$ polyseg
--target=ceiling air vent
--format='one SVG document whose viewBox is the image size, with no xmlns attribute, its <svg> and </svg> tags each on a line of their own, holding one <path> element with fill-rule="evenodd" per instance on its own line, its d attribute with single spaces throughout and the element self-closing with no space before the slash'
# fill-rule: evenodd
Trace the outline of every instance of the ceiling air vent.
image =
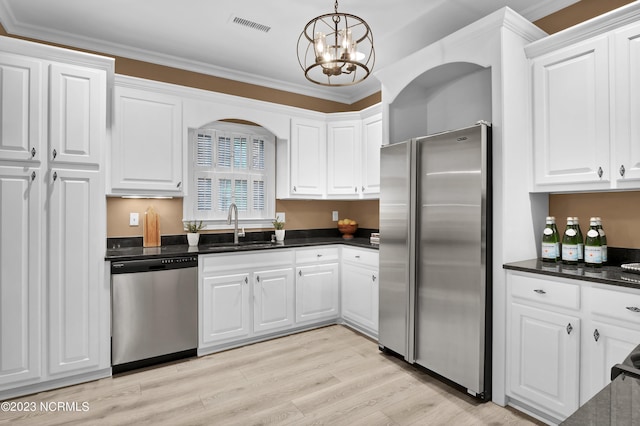
<svg viewBox="0 0 640 426">
<path fill-rule="evenodd" d="M 235 23 L 243 26 L 261 31 L 267 33 L 271 28 L 270 26 L 264 25 L 247 19 L 241 18 L 237 16 L 233 18 L 233 23 Z"/>
</svg>

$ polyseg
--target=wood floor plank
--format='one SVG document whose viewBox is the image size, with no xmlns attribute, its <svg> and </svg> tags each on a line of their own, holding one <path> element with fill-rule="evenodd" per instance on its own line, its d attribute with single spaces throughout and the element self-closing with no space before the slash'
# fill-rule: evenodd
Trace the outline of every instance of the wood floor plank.
<svg viewBox="0 0 640 426">
<path fill-rule="evenodd" d="M 491 403 L 482 404 L 395 357 L 380 352 L 376 342 L 344 326 L 329 326 L 196 358 L 188 359 L 78 385 L 14 399 L 21 402 L 86 401 L 91 405 L 88 412 L 50 412 L 38 411 L 30 413 L 0 412 L 0 425 L 35 425 L 40 426 L 63 425 L 225 425 L 358 425 L 446 425 L 455 424 L 492 425 L 531 425 L 540 423 L 512 409 L 506 409 Z"/>
</svg>

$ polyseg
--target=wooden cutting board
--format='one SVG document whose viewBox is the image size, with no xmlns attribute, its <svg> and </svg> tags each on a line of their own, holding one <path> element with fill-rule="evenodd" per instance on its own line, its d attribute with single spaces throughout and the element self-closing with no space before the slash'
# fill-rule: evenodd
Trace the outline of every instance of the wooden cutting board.
<svg viewBox="0 0 640 426">
<path fill-rule="evenodd" d="M 159 216 L 152 207 L 149 207 L 144 215 L 143 228 L 143 247 L 157 247 L 161 245 L 160 237 L 159 224 L 160 221 Z"/>
</svg>

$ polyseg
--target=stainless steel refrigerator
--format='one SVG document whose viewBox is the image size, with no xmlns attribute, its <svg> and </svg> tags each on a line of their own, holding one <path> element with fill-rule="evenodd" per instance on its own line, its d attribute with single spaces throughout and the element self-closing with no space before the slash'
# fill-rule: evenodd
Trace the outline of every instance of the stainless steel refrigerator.
<svg viewBox="0 0 640 426">
<path fill-rule="evenodd" d="M 468 128 L 413 139 L 381 148 L 379 316 L 379 344 L 381 350 L 394 352 L 410 363 L 418 364 L 479 399 L 489 400 L 491 392 L 491 172 L 490 125 L 480 122 Z"/>
</svg>

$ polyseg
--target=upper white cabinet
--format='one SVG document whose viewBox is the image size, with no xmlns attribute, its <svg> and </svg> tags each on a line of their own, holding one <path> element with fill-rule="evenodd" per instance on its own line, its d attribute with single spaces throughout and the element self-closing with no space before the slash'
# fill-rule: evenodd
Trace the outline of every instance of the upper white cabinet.
<svg viewBox="0 0 640 426">
<path fill-rule="evenodd" d="M 0 57 L 0 90 L 2 94 L 0 98 L 0 158 L 8 160 L 38 161 L 42 154 L 43 132 L 44 128 L 43 119 L 42 73 L 43 62 L 32 58 L 4 53 Z"/>
<path fill-rule="evenodd" d="M 51 164 L 66 163 L 99 164 L 102 159 L 102 150 L 106 139 L 107 77 L 105 70 L 55 63 L 50 65 L 49 114 L 49 159 Z"/>
<path fill-rule="evenodd" d="M 535 181 L 536 185 L 567 183 L 587 183 L 594 186 L 608 187 L 611 173 L 609 158 L 610 135 L 609 126 L 609 64 L 608 39 L 602 36 L 534 59 L 533 64 L 534 162 Z"/>
<path fill-rule="evenodd" d="M 355 197 L 359 194 L 360 170 L 359 152 L 361 136 L 361 120 L 349 120 L 343 121 L 329 122 L 327 136 L 327 195 L 348 195 Z"/>
<path fill-rule="evenodd" d="M 535 42 L 525 48 L 532 65 L 533 127 L 533 191 L 559 191 L 625 189 L 640 189 L 640 124 L 634 119 L 640 112 L 640 23 L 640 5 L 630 4 L 604 16 Z"/>
<path fill-rule="evenodd" d="M 380 188 L 380 149 L 382 145 L 383 137 L 383 131 L 382 114 L 378 113 L 362 120 L 362 142 L 360 150 L 361 162 L 361 192 L 364 198 L 374 198 L 379 196 Z"/>
<path fill-rule="evenodd" d="M 109 192 L 114 195 L 181 195 L 183 191 L 183 156 L 184 146 L 182 138 L 182 99 L 174 95 L 163 93 L 161 87 L 150 82 L 144 82 L 145 88 L 132 87 L 130 79 L 118 78 L 114 91 L 113 139 L 109 169 L 111 173 Z"/>
<path fill-rule="evenodd" d="M 313 198 L 320 197 L 325 193 L 326 167 L 326 123 L 321 121 L 294 118 L 291 122 L 291 135 L 290 158 L 278 156 L 287 162 L 283 167 L 290 167 L 290 183 L 289 194 L 293 197 Z"/>
</svg>

